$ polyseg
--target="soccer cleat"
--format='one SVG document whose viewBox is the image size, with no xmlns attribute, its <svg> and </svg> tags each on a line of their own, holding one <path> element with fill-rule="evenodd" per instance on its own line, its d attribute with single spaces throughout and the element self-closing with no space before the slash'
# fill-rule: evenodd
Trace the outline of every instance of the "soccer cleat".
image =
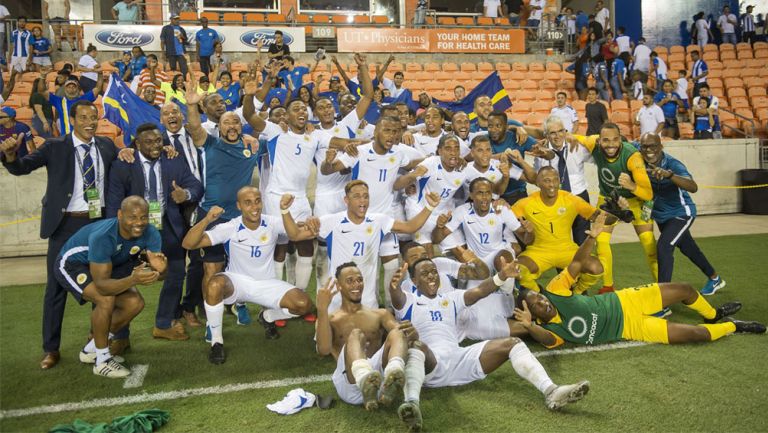
<svg viewBox="0 0 768 433">
<path fill-rule="evenodd" d="M 708 279 L 704 287 L 700 291 L 701 295 L 709 296 L 715 294 L 718 290 L 723 288 L 726 286 L 726 282 L 719 276 L 714 279 Z"/>
<path fill-rule="evenodd" d="M 236 307 L 236 311 L 237 323 L 239 325 L 250 325 L 252 321 L 246 304 L 236 304 L 235 309 Z"/>
<path fill-rule="evenodd" d="M 396 370 L 385 376 L 379 396 L 378 401 L 383 406 L 388 406 L 403 397 L 403 388 L 405 381 L 405 373 L 401 370 Z"/>
<path fill-rule="evenodd" d="M 548 409 L 553 410 L 557 410 L 569 403 L 573 403 L 579 401 L 588 393 L 590 383 L 587 381 L 582 381 L 576 384 L 555 386 L 556 387 L 546 394 L 545 402 Z"/>
<path fill-rule="evenodd" d="M 615 290 L 613 286 L 603 286 L 600 290 L 599 288 L 598 294 L 603 294 L 611 292 L 614 292 Z"/>
<path fill-rule="evenodd" d="M 308 322 L 309 323 L 315 323 L 317 319 L 316 315 L 312 313 L 309 313 L 303 316 L 304 321 Z"/>
<path fill-rule="evenodd" d="M 91 352 L 89 353 L 82 350 L 79 354 L 79 359 L 81 363 L 90 364 L 95 364 L 97 357 L 97 352 Z M 126 360 L 122 357 L 117 355 L 112 355 L 112 359 L 119 363 L 122 363 Z"/>
<path fill-rule="evenodd" d="M 212 342 L 212 336 L 211 329 L 209 325 L 206 325 L 206 330 L 204 338 L 205 342 L 210 343 Z"/>
<path fill-rule="evenodd" d="M 100 364 L 95 364 L 93 368 L 93 374 L 109 378 L 124 378 L 130 375 L 131 371 L 126 367 L 121 364 L 112 357 L 105 362 Z"/>
<path fill-rule="evenodd" d="M 672 310 L 668 307 L 664 307 L 663 309 L 653 314 L 650 315 L 657 318 L 662 318 L 662 319 L 672 315 Z"/>
<path fill-rule="evenodd" d="M 418 402 L 414 401 L 406 401 L 399 406 L 398 411 L 399 418 L 408 426 L 410 432 L 418 432 L 422 430 L 423 426 L 423 421 Z"/>
<path fill-rule="evenodd" d="M 287 321 L 285 320 L 276 320 L 273 322 L 277 328 L 283 328 L 287 326 Z"/>
<path fill-rule="evenodd" d="M 766 332 L 766 325 L 755 321 L 743 321 L 735 319 L 731 317 L 725 317 L 722 321 L 731 322 L 736 326 L 736 333 L 748 333 L 761 334 Z"/>
<path fill-rule="evenodd" d="M 738 312 L 742 308 L 742 304 L 736 301 L 734 302 L 730 302 L 722 305 L 716 309 L 716 316 L 711 319 L 704 319 L 704 322 L 710 324 L 716 323 L 728 316 L 730 316 Z"/>
<path fill-rule="evenodd" d="M 277 330 L 275 323 L 271 322 L 266 322 L 263 311 L 258 314 L 258 321 L 265 329 L 265 335 L 267 339 L 279 339 L 280 335 Z"/>
<path fill-rule="evenodd" d="M 210 363 L 218 365 L 225 363 L 226 357 L 222 343 L 216 343 L 211 346 L 208 358 Z"/>
<path fill-rule="evenodd" d="M 372 371 L 363 379 L 363 383 L 359 384 L 363 397 L 363 405 L 366 411 L 374 411 L 378 409 L 378 392 L 380 388 L 382 380 L 380 373 L 376 371 Z"/>
</svg>

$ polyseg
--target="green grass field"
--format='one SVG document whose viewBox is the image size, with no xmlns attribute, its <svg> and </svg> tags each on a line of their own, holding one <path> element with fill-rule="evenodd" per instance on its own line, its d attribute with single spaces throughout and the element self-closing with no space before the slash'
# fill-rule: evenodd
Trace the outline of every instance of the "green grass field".
<svg viewBox="0 0 768 433">
<path fill-rule="evenodd" d="M 237 327 L 233 316 L 224 317 L 228 359 L 224 365 L 214 366 L 207 362 L 208 345 L 202 342 L 204 329 L 188 329 L 192 338 L 184 343 L 153 340 L 151 334 L 159 285 L 142 289 L 147 308 L 132 324 L 132 348 L 126 355 L 128 365 L 143 364 L 150 366 L 142 387 L 124 390 L 122 381 L 94 377 L 89 366 L 81 365 L 76 357 L 89 331 L 88 307 L 80 307 L 69 297 L 63 336 L 61 363 L 51 371 L 40 371 L 40 325 L 43 285 L 0 287 L 0 390 L 0 432 L 46 431 L 58 423 L 69 423 L 77 418 L 99 423 L 143 409 L 158 408 L 171 412 L 171 419 L 161 432 L 233 431 L 403 431 L 393 407 L 372 414 L 337 401 L 332 410 L 309 409 L 292 416 L 280 416 L 268 411 L 264 405 L 281 399 L 292 388 L 301 387 L 320 394 L 335 394 L 331 381 L 285 386 L 38 415 L 9 417 L 6 411 L 56 404 L 206 387 L 332 374 L 336 364 L 331 358 L 321 358 L 314 353 L 313 327 L 300 321 L 291 321 L 279 340 L 267 341 L 259 324 Z M 567 383 L 583 379 L 591 380 L 592 389 L 585 400 L 556 414 L 545 410 L 542 395 L 505 365 L 483 381 L 459 388 L 423 390 L 422 399 L 425 427 L 430 431 L 562 431 L 565 426 L 571 431 L 766 431 L 765 416 L 768 409 L 768 376 L 765 371 L 768 336 L 735 335 L 711 344 L 675 346 L 652 345 L 591 353 L 555 355 L 539 358 L 555 382 Z M 730 300 L 742 300 L 744 307 L 737 317 L 768 322 L 768 234 L 701 239 L 697 241 L 729 285 L 709 299 L 716 306 Z M 623 244 L 614 246 L 616 284 L 625 287 L 649 282 L 648 272 L 639 244 Z M 703 275 L 679 253 L 674 280 L 691 282 L 697 288 L 705 282 Z M 671 320 L 696 323 L 695 312 L 676 306 Z M 546 350 L 532 342 L 528 345 L 535 351 Z M 251 307 L 254 319 L 257 307 Z"/>
</svg>

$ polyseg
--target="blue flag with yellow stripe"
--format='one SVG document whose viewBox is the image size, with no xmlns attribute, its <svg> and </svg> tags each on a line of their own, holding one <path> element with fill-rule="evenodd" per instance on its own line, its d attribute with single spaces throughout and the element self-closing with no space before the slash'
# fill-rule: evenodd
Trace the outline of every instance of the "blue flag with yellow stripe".
<svg viewBox="0 0 768 433">
<path fill-rule="evenodd" d="M 103 97 L 104 117 L 122 130 L 125 144 L 132 141 L 135 136 L 135 131 L 138 126 L 144 123 L 151 123 L 160 126 L 160 111 L 142 99 L 130 89 L 128 85 L 120 79 L 116 73 L 112 73 L 110 79 L 107 89 Z"/>
<path fill-rule="evenodd" d="M 468 114 L 470 121 L 472 121 L 477 117 L 474 111 L 474 103 L 477 98 L 481 96 L 486 96 L 490 97 L 495 111 L 505 111 L 512 107 L 512 103 L 496 71 L 494 71 L 480 83 L 460 101 L 441 101 L 433 98 L 433 103 L 452 112 L 462 111 Z"/>
</svg>

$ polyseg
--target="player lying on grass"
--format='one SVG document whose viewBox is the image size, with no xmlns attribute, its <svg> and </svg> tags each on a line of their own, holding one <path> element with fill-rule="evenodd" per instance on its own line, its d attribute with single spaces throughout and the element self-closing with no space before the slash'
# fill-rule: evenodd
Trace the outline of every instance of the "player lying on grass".
<svg viewBox="0 0 768 433">
<path fill-rule="evenodd" d="M 580 400 L 589 391 L 589 382 L 583 381 L 577 384 L 556 386 L 539 362 L 520 339 L 511 337 L 482 341 L 466 347 L 460 347 L 458 336 L 459 332 L 458 319 L 463 310 L 503 287 L 506 279 L 519 277 L 518 263 L 500 258 L 499 272 L 476 287 L 468 290 L 456 290 L 443 294 L 438 293 L 440 277 L 433 261 L 427 257 L 416 261 L 410 268 L 411 278 L 417 288 L 417 293 L 404 292 L 400 287 L 400 282 L 405 273 L 404 268 L 398 271 L 389 286 L 390 293 L 396 317 L 400 320 L 410 322 L 424 347 L 429 349 L 435 358 L 435 368 L 424 380 L 424 386 L 431 387 L 459 386 L 483 379 L 509 360 L 517 374 L 535 386 L 545 397 L 546 406 L 555 411 L 569 403 Z M 413 332 L 404 328 L 406 334 Z"/>
<path fill-rule="evenodd" d="M 93 374 L 111 378 L 122 378 L 131 374 L 130 370 L 122 365 L 123 358 L 110 355 L 108 341 L 112 334 L 126 326 L 143 310 L 144 301 L 135 286 L 152 284 L 163 276 L 167 267 L 166 257 L 161 253 L 161 236 L 155 227 L 149 224 L 149 206 L 143 197 L 129 196 L 123 200 L 115 218 L 109 218 L 85 226 L 75 233 L 63 246 L 54 266 L 56 279 L 70 292 L 81 305 L 90 302 L 94 305 L 91 315 L 92 338 L 81 351 L 79 358 L 81 362 L 94 365 Z M 140 254 L 146 252 L 147 263 L 141 261 Z"/>
<path fill-rule="evenodd" d="M 340 398 L 349 404 L 362 405 L 369 411 L 378 409 L 379 404 L 386 406 L 402 397 L 406 376 L 405 358 L 408 351 L 408 343 L 396 320 L 388 310 L 367 308 L 362 302 L 364 287 L 363 275 L 354 262 L 348 262 L 340 265 L 335 272 L 336 282 L 332 277 L 324 287 L 317 289 L 317 308 L 316 337 L 318 354 L 333 355 L 338 362 L 332 380 Z M 341 297 L 341 308 L 329 315 L 328 311 L 332 299 L 338 292 Z M 424 366 L 422 361 L 422 378 Z"/>
<path fill-rule="evenodd" d="M 515 310 L 515 317 L 533 338 L 550 349 L 567 341 L 580 344 L 598 344 L 622 340 L 633 340 L 669 344 L 713 341 L 735 332 L 764 333 L 767 329 L 762 323 L 741 321 L 728 317 L 741 309 L 741 302 L 727 303 L 715 309 L 690 285 L 682 283 L 656 283 L 593 296 L 575 295 L 572 289 L 585 261 L 589 256 L 595 244 L 595 240 L 605 228 L 605 213 L 596 218 L 587 237 L 566 269 L 556 276 L 541 293 L 522 289 L 518 296 L 517 305 L 523 307 Z M 704 319 L 705 324 L 693 325 L 670 322 L 650 315 L 679 302 L 700 314 Z"/>
</svg>

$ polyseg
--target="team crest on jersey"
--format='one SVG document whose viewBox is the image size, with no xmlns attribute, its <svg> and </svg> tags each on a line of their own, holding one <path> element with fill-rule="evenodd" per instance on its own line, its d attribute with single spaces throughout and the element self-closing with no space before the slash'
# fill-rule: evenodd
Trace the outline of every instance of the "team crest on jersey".
<svg viewBox="0 0 768 433">
<path fill-rule="evenodd" d="M 134 245 L 130 250 L 130 254 L 133 255 L 138 254 L 140 250 L 140 247 L 136 245 Z"/>
<path fill-rule="evenodd" d="M 246 158 L 250 158 L 252 154 L 250 150 L 249 149 L 245 149 L 243 150 L 243 154 Z"/>
<path fill-rule="evenodd" d="M 81 285 L 85 283 L 87 279 L 87 275 L 85 273 L 81 273 L 77 275 L 76 279 L 77 283 Z"/>
<path fill-rule="evenodd" d="M 310 139 L 309 135 L 304 135 L 304 141 L 309 142 L 310 140 Z"/>
<path fill-rule="evenodd" d="M 371 235 L 373 232 L 373 228 L 372 226 L 368 226 L 366 229 L 366 233 L 369 235 Z"/>
<path fill-rule="evenodd" d="M 122 244 L 118 244 L 116 248 L 116 252 L 118 252 L 122 250 Z"/>
<path fill-rule="evenodd" d="M 490 175 L 489 180 L 491 180 L 493 182 L 497 181 L 496 180 L 496 175 Z"/>
<path fill-rule="evenodd" d="M 440 306 L 444 308 L 447 308 L 449 304 L 449 301 L 446 299 L 445 299 L 441 301 Z"/>
<path fill-rule="evenodd" d="M 560 207 L 558 210 L 558 214 L 561 215 L 565 214 L 567 210 L 566 209 L 565 207 Z"/>
<path fill-rule="evenodd" d="M 336 126 L 333 130 L 334 135 L 335 134 L 338 134 L 340 131 L 341 130 L 337 127 Z"/>
<path fill-rule="evenodd" d="M 269 239 L 268 235 L 265 234 L 261 236 L 260 240 L 262 243 L 266 243 Z"/>
<path fill-rule="evenodd" d="M 461 185 L 461 181 L 460 179 L 456 179 L 455 178 L 454 183 L 456 186 L 460 186 Z"/>
<path fill-rule="evenodd" d="M 389 158 L 389 162 L 391 163 L 395 163 L 395 158 L 396 157 L 392 156 Z"/>
<path fill-rule="evenodd" d="M 490 220 L 489 218 L 488 225 L 490 226 L 494 226 L 495 224 L 495 219 L 491 218 Z"/>
</svg>

